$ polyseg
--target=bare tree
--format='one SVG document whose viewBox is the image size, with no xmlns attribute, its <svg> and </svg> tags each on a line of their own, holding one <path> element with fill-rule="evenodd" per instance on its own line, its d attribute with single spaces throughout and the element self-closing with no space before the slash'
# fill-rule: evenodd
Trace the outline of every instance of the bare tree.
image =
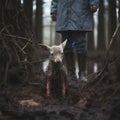
<svg viewBox="0 0 120 120">
<path fill-rule="evenodd" d="M 108 25 L 109 29 L 109 35 L 108 36 L 109 40 L 110 40 L 116 28 L 117 21 L 116 12 L 116 0 L 109 0 L 109 27 Z M 116 49 L 117 48 L 116 45 L 117 47 L 117 42 L 116 42 L 112 45 L 112 49 Z"/>
<path fill-rule="evenodd" d="M 42 43 L 43 41 L 43 15 L 42 17 L 43 13 L 43 0 L 36 0 L 36 12 L 35 25 L 36 41 L 37 42 Z"/>
<path fill-rule="evenodd" d="M 88 34 L 87 32 L 87 36 L 88 46 L 87 44 L 88 48 L 89 53 L 90 52 L 95 50 L 94 41 L 94 32 L 89 32 Z"/>
<path fill-rule="evenodd" d="M 102 51 L 105 50 L 105 29 L 104 25 L 105 27 L 104 20 L 105 22 L 104 15 L 104 0 L 101 0 L 100 5 L 99 3 L 100 7 L 98 17 L 98 43 L 97 50 L 101 51 L 102 49 Z"/>
<path fill-rule="evenodd" d="M 120 0 L 119 0 L 118 9 L 119 9 L 118 16 L 118 21 L 120 24 Z M 119 32 L 118 41 L 118 49 L 120 49 L 120 34 Z"/>
<path fill-rule="evenodd" d="M 32 24 L 32 20 L 33 6 L 33 0 L 24 0 L 24 12 L 26 16 L 27 17 L 30 24 L 31 26 Z"/>
<path fill-rule="evenodd" d="M 109 0 L 109 33 L 110 39 L 111 37 L 114 32 L 115 31 L 117 18 L 116 17 L 116 0 Z"/>
<path fill-rule="evenodd" d="M 0 41 L 0 81 L 0 85 L 2 84 L 6 84 L 8 80 L 9 81 L 12 80 L 21 81 L 28 80 L 28 76 L 31 76 L 32 74 L 30 65 L 26 64 L 27 61 L 31 61 L 32 58 L 31 55 L 33 51 L 32 43 L 33 37 L 32 31 L 29 26 L 28 22 L 25 17 L 20 6 L 20 2 L 19 2 L 16 0 L 0 0 Z"/>
<path fill-rule="evenodd" d="M 118 22 L 120 22 L 120 0 L 119 0 L 118 9 L 119 9 L 118 16 Z"/>
</svg>

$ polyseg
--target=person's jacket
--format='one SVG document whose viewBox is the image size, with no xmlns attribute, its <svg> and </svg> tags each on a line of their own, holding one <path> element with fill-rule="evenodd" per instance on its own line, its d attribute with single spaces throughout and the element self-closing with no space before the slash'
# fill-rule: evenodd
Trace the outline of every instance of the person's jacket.
<svg viewBox="0 0 120 120">
<path fill-rule="evenodd" d="M 55 13 L 57 17 L 56 24 L 56 31 L 62 31 L 71 30 L 88 31 L 92 31 L 93 27 L 93 13 L 90 9 L 91 5 L 96 5 L 98 8 L 99 4 L 99 0 L 52 0 L 51 5 L 51 14 Z"/>
</svg>

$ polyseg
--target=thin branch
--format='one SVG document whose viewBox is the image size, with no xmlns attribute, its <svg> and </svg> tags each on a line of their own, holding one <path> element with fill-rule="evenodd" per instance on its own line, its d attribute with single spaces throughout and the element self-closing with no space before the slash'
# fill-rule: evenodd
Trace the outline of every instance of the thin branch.
<svg viewBox="0 0 120 120">
<path fill-rule="evenodd" d="M 96 79 L 101 76 L 104 72 L 108 64 L 108 58 L 111 47 L 114 41 L 116 36 L 119 31 L 120 27 L 120 22 L 117 26 L 117 27 L 113 35 L 107 48 L 106 55 L 105 64 L 103 68 L 99 74 L 97 75 L 95 79 Z"/>
<path fill-rule="evenodd" d="M 23 50 L 28 46 L 29 42 L 27 42 L 22 49 Z"/>
<path fill-rule="evenodd" d="M 28 63 L 26 64 L 32 64 L 41 63 L 45 60 L 39 60 L 37 61 L 30 61 L 32 62 L 28 61 L 21 61 L 21 63 L 26 63 L 24 64 Z"/>
<path fill-rule="evenodd" d="M 3 33 L 3 35 L 14 38 L 27 40 L 28 42 L 33 43 L 31 40 L 32 39 L 25 38 L 27 37 L 16 36 L 8 34 Z"/>
</svg>

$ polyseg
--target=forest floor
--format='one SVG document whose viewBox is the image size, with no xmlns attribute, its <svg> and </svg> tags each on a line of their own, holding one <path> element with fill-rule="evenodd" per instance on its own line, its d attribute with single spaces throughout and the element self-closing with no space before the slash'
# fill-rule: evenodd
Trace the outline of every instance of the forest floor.
<svg viewBox="0 0 120 120">
<path fill-rule="evenodd" d="M 120 75 L 119 77 L 120 69 L 120 56 L 118 55 L 112 54 L 107 64 L 107 66 L 104 70 L 105 54 L 106 53 L 92 53 L 88 54 L 88 69 L 89 73 L 88 78 L 88 82 L 76 82 L 76 84 L 67 87 L 67 94 L 65 98 L 61 97 L 60 98 L 52 97 L 46 97 L 46 92 L 44 80 L 45 79 L 44 75 L 42 76 L 41 77 L 40 81 L 35 81 L 28 83 L 11 83 L 7 84 L 4 89 L 1 86 L 0 91 L 0 120 L 120 120 Z M 95 73 L 93 73 L 93 67 L 96 62 L 98 66 L 98 71 Z"/>
</svg>

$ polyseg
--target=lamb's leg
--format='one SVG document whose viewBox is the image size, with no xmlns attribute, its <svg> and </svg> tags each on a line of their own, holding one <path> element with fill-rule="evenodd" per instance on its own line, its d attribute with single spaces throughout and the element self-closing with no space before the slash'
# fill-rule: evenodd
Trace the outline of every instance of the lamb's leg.
<svg viewBox="0 0 120 120">
<path fill-rule="evenodd" d="M 64 77 L 62 80 L 62 96 L 65 97 L 66 95 L 66 79 Z"/>
<path fill-rule="evenodd" d="M 46 94 L 48 98 L 50 95 L 50 91 L 51 93 L 50 88 L 50 76 L 47 76 L 47 80 L 46 87 Z"/>
<path fill-rule="evenodd" d="M 66 93 L 66 86 L 64 81 L 63 80 L 62 87 L 62 96 L 65 97 Z"/>
</svg>

